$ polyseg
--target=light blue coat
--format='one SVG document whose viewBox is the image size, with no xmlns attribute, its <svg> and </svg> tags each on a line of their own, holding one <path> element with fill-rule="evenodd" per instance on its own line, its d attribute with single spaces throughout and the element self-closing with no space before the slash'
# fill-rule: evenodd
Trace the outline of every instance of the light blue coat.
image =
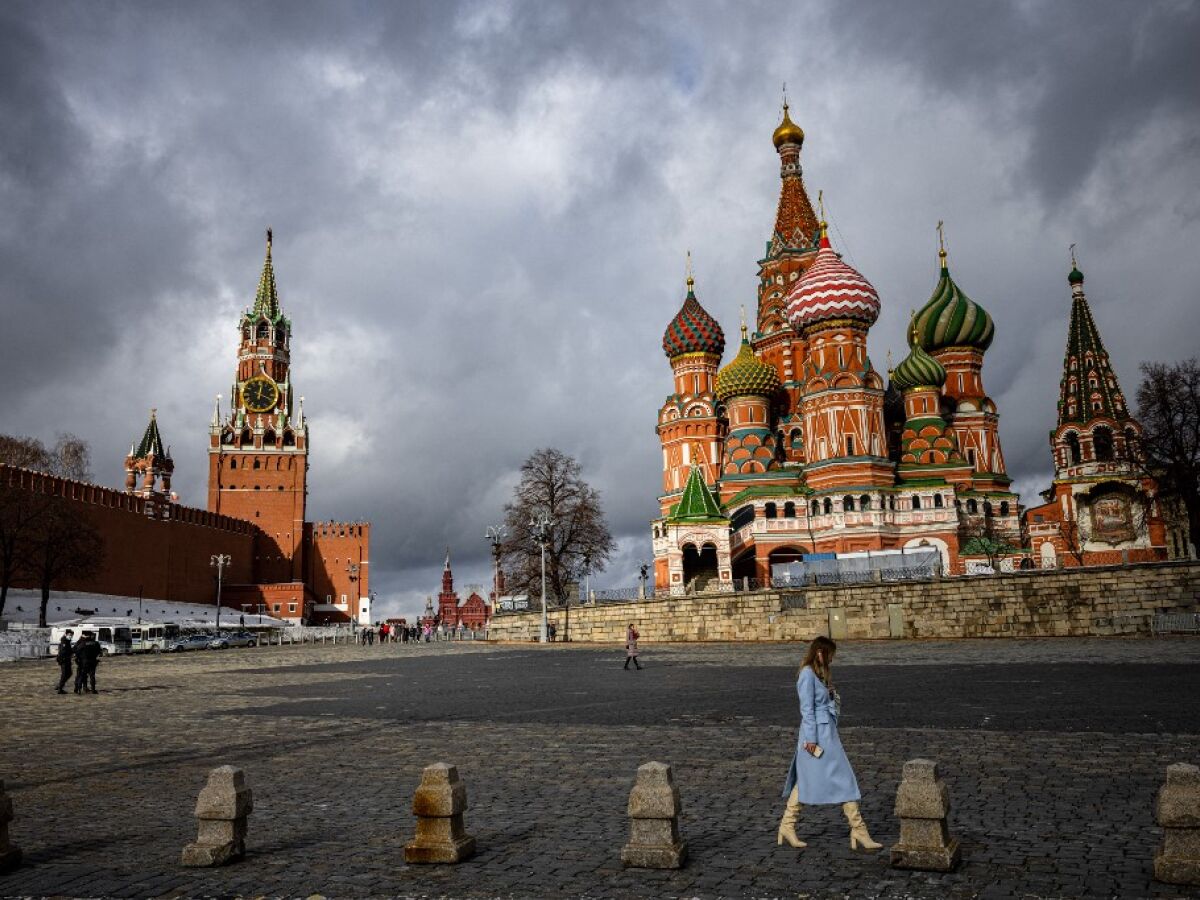
<svg viewBox="0 0 1200 900">
<path fill-rule="evenodd" d="M 860 800 L 861 796 L 857 782 L 840 740 L 837 727 L 838 709 L 825 685 L 808 666 L 801 670 L 797 683 L 801 721 L 796 750 L 789 769 L 783 793 L 784 798 L 789 796 L 794 786 L 798 788 L 798 801 L 803 805 L 836 804 Z M 819 745 L 825 751 L 819 759 L 806 752 L 803 745 L 810 742 Z"/>
</svg>

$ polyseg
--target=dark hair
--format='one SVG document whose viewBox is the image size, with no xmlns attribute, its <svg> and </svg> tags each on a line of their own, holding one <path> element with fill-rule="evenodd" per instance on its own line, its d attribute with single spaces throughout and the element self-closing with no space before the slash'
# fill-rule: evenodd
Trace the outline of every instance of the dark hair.
<svg viewBox="0 0 1200 900">
<path fill-rule="evenodd" d="M 810 642 L 802 663 L 801 668 L 810 667 L 813 671 L 828 687 L 831 683 L 829 668 L 829 664 L 836 652 L 837 645 L 832 639 L 823 635 L 819 635 Z M 820 652 L 823 660 L 817 657 Z"/>
</svg>

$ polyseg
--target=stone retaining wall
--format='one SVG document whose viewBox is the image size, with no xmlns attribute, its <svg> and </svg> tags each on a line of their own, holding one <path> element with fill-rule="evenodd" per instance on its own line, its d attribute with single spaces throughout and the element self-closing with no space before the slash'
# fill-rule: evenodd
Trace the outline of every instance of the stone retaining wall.
<svg viewBox="0 0 1200 900">
<path fill-rule="evenodd" d="M 1148 633 L 1155 612 L 1200 612 L 1200 561 L 1180 561 L 918 581 L 697 596 L 580 606 L 549 611 L 560 640 L 568 631 L 572 642 L 623 642 L 627 624 L 635 622 L 642 640 L 652 642 L 806 640 L 818 634 L 852 638 L 930 638 L 1125 635 Z M 489 639 L 523 641 L 537 638 L 541 611 L 496 615 L 489 630 Z"/>
</svg>

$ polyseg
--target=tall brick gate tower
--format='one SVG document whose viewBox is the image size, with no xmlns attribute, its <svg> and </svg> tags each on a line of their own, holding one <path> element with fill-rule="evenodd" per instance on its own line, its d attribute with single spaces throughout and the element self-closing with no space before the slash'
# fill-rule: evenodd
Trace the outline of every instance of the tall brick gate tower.
<svg viewBox="0 0 1200 900">
<path fill-rule="evenodd" d="M 369 620 L 368 559 L 369 524 L 361 523 L 306 523 L 309 434 L 301 397 L 295 396 L 290 367 L 292 324 L 280 305 L 272 258 L 272 232 L 268 228 L 266 254 L 253 305 L 240 316 L 236 374 L 230 390 L 230 409 L 222 416 L 219 396 L 209 430 L 208 510 L 255 524 L 254 584 L 231 585 L 224 595 L 232 606 L 259 607 L 285 618 L 312 620 L 363 618 L 365 601 Z"/>
</svg>

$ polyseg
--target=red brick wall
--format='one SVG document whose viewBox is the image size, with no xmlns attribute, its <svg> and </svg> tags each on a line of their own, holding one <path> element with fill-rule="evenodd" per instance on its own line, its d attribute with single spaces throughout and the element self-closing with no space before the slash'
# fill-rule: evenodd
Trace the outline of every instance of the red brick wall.
<svg viewBox="0 0 1200 900">
<path fill-rule="evenodd" d="M 105 540 L 105 560 L 99 574 L 85 580 L 54 585 L 56 590 L 83 590 L 134 597 L 141 591 L 142 597 L 181 602 L 214 603 L 216 591 L 211 555 L 229 554 L 233 559 L 225 574 L 226 581 L 251 581 L 255 529 L 250 523 L 175 504 L 169 506 L 170 519 L 152 518 L 146 514 L 147 502 L 143 498 L 91 484 L 76 482 L 0 465 L 0 480 L 7 484 L 56 496 L 60 502 L 76 504 L 98 529 Z M 37 587 L 23 582 L 22 587 Z"/>
<path fill-rule="evenodd" d="M 209 495 L 209 510 L 251 522 L 262 531 L 254 552 L 255 562 L 254 580 L 261 582 L 290 582 L 304 580 L 304 518 L 305 514 L 307 461 L 303 454 L 274 451 L 258 451 L 234 449 L 210 454 Z"/>
<path fill-rule="evenodd" d="M 317 602 L 324 603 L 326 596 L 330 596 L 333 602 L 338 602 L 344 593 L 347 597 L 352 616 L 356 613 L 358 596 L 369 596 L 369 555 L 370 525 L 365 523 L 343 523 L 321 522 L 307 524 L 307 582 L 311 586 Z M 352 581 L 346 566 L 351 563 L 358 564 L 358 581 Z"/>
</svg>

